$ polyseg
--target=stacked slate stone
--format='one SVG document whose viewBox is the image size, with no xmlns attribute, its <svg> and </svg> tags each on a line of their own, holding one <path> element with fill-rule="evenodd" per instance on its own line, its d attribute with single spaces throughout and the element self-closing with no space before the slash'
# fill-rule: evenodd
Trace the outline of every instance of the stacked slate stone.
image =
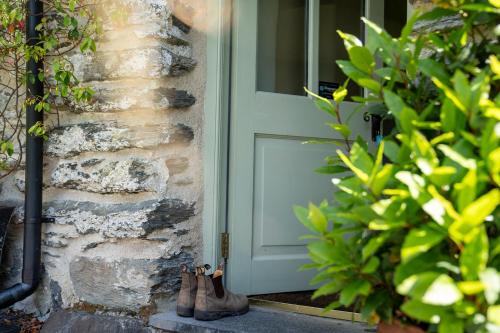
<svg viewBox="0 0 500 333">
<path fill-rule="evenodd" d="M 97 53 L 84 55 L 77 53 L 71 56 L 78 77 L 95 91 L 94 100 L 88 105 L 69 104 L 61 106 L 59 117 L 46 120 L 52 128 L 46 146 L 44 178 L 44 214 L 55 218 L 55 222 L 44 226 L 42 246 L 44 274 L 42 284 L 36 294 L 16 306 L 43 316 L 58 308 L 80 308 L 136 314 L 149 312 L 167 305 L 179 287 L 178 266 L 182 263 L 191 263 L 201 255 L 201 217 L 199 207 L 202 185 L 201 147 L 202 99 L 204 91 L 205 69 L 204 65 L 205 34 L 192 26 L 195 19 L 204 15 L 205 0 L 106 0 L 99 2 L 104 20 L 104 32 L 97 46 Z M 22 211 L 10 231 L 9 257 L 2 266 L 5 285 L 19 281 L 22 247 Z M 4 182 L 0 202 L 15 200 L 22 209 L 25 173 L 21 170 Z M 110 9 L 119 7 L 126 13 L 119 23 L 109 17 Z"/>
</svg>

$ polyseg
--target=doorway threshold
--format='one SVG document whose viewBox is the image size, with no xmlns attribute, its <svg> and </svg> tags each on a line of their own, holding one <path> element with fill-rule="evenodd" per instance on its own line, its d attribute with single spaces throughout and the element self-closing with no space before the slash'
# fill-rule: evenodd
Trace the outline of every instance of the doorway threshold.
<svg viewBox="0 0 500 333">
<path fill-rule="evenodd" d="M 346 311 L 334 310 L 325 311 L 321 308 L 309 306 L 286 303 L 279 302 L 259 299 L 253 298 L 249 298 L 251 305 L 258 307 L 265 308 L 273 310 L 277 310 L 318 317 L 328 318 L 340 320 L 352 321 L 362 323 L 367 323 L 362 318 L 360 313 Z"/>
</svg>

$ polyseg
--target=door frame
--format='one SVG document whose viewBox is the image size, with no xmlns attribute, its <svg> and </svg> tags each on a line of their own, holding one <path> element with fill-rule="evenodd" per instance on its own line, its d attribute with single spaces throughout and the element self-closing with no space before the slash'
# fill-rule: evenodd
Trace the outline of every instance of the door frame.
<svg viewBox="0 0 500 333">
<path fill-rule="evenodd" d="M 215 267 L 221 258 L 220 233 L 227 231 L 227 206 L 229 131 L 229 115 L 231 75 L 231 60 L 232 0 L 207 0 L 206 16 L 208 20 L 205 33 L 207 38 L 206 51 L 206 87 L 204 103 L 203 148 L 204 181 L 203 206 L 203 261 Z"/>
<path fill-rule="evenodd" d="M 229 147 L 229 119 L 231 100 L 232 54 L 232 33 L 234 29 L 232 19 L 232 12 L 234 0 L 207 0 L 206 49 L 206 88 L 204 102 L 203 145 L 203 172 L 204 176 L 202 220 L 203 230 L 202 234 L 203 240 L 203 262 L 215 267 L 221 258 L 220 235 L 228 230 L 227 209 Z M 383 13 L 383 0 L 366 0 L 365 13 Z M 317 31 L 310 29 L 310 38 L 316 38 Z M 408 18 L 413 10 L 408 0 Z M 308 56 L 314 56 L 317 50 L 313 50 Z M 235 245 L 230 243 L 230 249 Z"/>
</svg>

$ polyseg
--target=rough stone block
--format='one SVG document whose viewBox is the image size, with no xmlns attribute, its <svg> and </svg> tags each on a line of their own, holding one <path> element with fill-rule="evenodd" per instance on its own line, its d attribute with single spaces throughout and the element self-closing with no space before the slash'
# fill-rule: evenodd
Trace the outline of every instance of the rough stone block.
<svg viewBox="0 0 500 333">
<path fill-rule="evenodd" d="M 89 55 L 75 54 L 70 58 L 75 65 L 75 75 L 85 82 L 90 81 L 98 81 L 122 79 L 159 79 L 163 77 L 174 76 L 180 76 L 192 70 L 196 64 L 196 61 L 190 58 L 178 55 L 173 52 L 166 46 L 154 48 L 141 48 L 116 52 L 98 52 L 94 55 Z"/>
<path fill-rule="evenodd" d="M 47 216 L 51 216 L 55 218 L 55 223 L 62 225 L 74 225 L 78 234 L 86 234 L 97 233 L 107 238 L 131 238 L 144 237 L 153 231 L 170 228 L 174 229 L 176 225 L 187 220 L 194 215 L 195 211 L 194 204 L 178 199 L 164 199 L 160 201 L 152 200 L 136 203 L 110 204 L 109 205 L 90 202 L 79 202 L 71 201 L 53 202 L 46 205 L 44 212 Z"/>
<path fill-rule="evenodd" d="M 70 263 L 70 275 L 75 293 L 82 301 L 92 304 L 98 304 L 113 309 L 137 310 L 151 302 L 151 297 L 161 289 L 162 294 L 174 294 L 179 289 L 179 265 L 193 260 L 189 254 L 183 253 L 172 258 L 156 259 L 130 259 L 126 258 L 110 261 L 104 258 L 95 258 L 77 257 Z"/>
<path fill-rule="evenodd" d="M 437 31 L 441 31 L 450 30 L 462 26 L 463 23 L 459 16 L 450 16 L 446 17 L 436 20 L 430 20 L 420 21 L 415 24 L 413 30 L 414 34 L 423 33 Z"/>
<path fill-rule="evenodd" d="M 104 26 L 106 31 L 115 31 L 123 29 L 123 26 L 131 27 L 137 37 L 144 38 L 158 37 L 164 39 L 173 44 L 187 44 L 186 35 L 189 31 L 192 22 L 193 12 L 191 7 L 181 4 L 176 1 L 133 0 L 108 1 L 100 2 L 102 15 L 101 16 L 104 20 Z M 115 19 L 106 14 L 115 12 L 118 9 L 125 14 L 120 21 Z"/>
<path fill-rule="evenodd" d="M 124 82 L 104 81 L 102 82 L 93 82 L 92 87 L 95 92 L 93 99 L 90 103 L 81 103 L 69 102 L 70 110 L 74 112 L 108 112 L 134 110 L 138 109 L 159 110 L 186 108 L 193 105 L 196 101 L 195 97 L 186 91 L 172 88 L 160 87 L 150 84 L 139 84 L 136 82 Z"/>
<path fill-rule="evenodd" d="M 55 129 L 50 132 L 49 139 L 46 146 L 46 152 L 49 156 L 64 157 L 72 157 L 84 152 L 113 152 L 128 148 L 143 148 L 152 147 L 164 144 L 189 144 L 192 140 L 194 136 L 193 131 L 190 127 L 182 124 L 178 124 L 174 126 L 162 125 L 151 125 L 127 127 L 118 125 L 115 121 L 110 123 L 84 123 L 76 125 L 65 126 Z"/>
<path fill-rule="evenodd" d="M 104 194 L 117 193 L 161 192 L 165 190 L 166 182 L 168 178 L 168 170 L 164 170 L 164 176 L 160 178 L 160 170 L 149 160 L 134 158 L 117 161 L 115 160 L 91 159 L 80 161 L 69 161 L 60 162 L 52 173 L 51 178 L 51 185 L 59 188 L 80 190 L 84 191 Z M 159 181 L 163 179 L 166 181 Z"/>
</svg>

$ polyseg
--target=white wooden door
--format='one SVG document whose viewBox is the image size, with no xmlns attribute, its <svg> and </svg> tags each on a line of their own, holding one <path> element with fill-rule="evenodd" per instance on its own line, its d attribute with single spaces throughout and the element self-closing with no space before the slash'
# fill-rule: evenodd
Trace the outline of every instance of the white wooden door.
<svg viewBox="0 0 500 333">
<path fill-rule="evenodd" d="M 360 17 L 371 9 L 360 0 L 235 0 L 233 32 L 229 162 L 228 229 L 230 236 L 230 252 L 227 270 L 229 288 L 237 292 L 256 294 L 314 289 L 308 284 L 314 272 L 298 272 L 299 267 L 308 261 L 306 242 L 298 238 L 308 232 L 293 216 L 292 205 L 306 205 L 310 202 L 318 203 L 326 198 L 331 200 L 334 189 L 328 176 L 316 174 L 313 170 L 323 165 L 325 156 L 333 154 L 331 145 L 304 145 L 305 140 L 326 138 L 341 139 L 323 124 L 333 120 L 314 107 L 312 99 L 304 95 L 304 85 L 315 91 L 329 85 L 342 84 L 344 79 L 336 68 L 334 58 L 345 58 L 344 48 L 334 32 L 338 29 L 360 35 L 362 31 Z M 370 135 L 370 124 L 363 120 L 360 111 L 352 121 L 354 137 L 358 134 L 368 139 Z M 342 112 L 347 114 L 358 105 L 347 101 L 342 106 Z M 383 0 L 370 1 L 373 12 L 381 10 L 373 5 L 377 1 L 383 6 Z M 319 41 L 327 40 L 331 35 L 331 42 L 319 46 Z"/>
</svg>

